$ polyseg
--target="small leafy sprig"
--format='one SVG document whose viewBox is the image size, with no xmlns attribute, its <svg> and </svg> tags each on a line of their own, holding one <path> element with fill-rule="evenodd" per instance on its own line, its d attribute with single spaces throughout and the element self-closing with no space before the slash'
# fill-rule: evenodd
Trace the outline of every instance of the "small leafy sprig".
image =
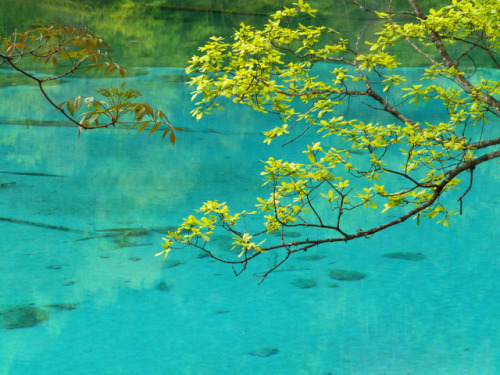
<svg viewBox="0 0 500 375">
<path fill-rule="evenodd" d="M 70 121 L 78 127 L 78 137 L 85 130 L 114 126 L 121 121 L 132 118 L 133 122 L 130 128 L 139 126 L 139 134 L 151 124 L 150 135 L 157 131 L 163 124 L 166 128 L 163 133 L 162 140 L 170 133 L 170 141 L 173 146 L 176 140 L 175 131 L 182 128 L 172 126 L 164 112 L 158 109 L 154 109 L 146 103 L 137 103 L 132 100 L 142 95 L 139 91 L 134 89 L 125 89 L 123 82 L 119 87 L 101 88 L 96 91 L 105 99 L 97 100 L 92 97 L 86 97 L 78 96 L 64 101 L 58 105 L 53 101 L 44 88 L 44 84 L 50 81 L 56 81 L 77 71 L 102 70 L 104 74 L 118 71 L 121 77 L 125 78 L 125 69 L 114 61 L 109 53 L 110 47 L 104 40 L 93 34 L 91 30 L 85 27 L 76 28 L 55 23 L 47 25 L 39 24 L 38 27 L 21 33 L 15 32 L 7 38 L 0 38 L 3 42 L 0 54 L 0 65 L 6 64 L 20 73 L 37 82 L 39 89 L 52 106 Z M 52 63 L 55 73 L 41 76 L 25 68 L 22 63 L 28 56 L 32 61 L 44 64 Z M 79 112 L 84 104 L 87 111 L 81 114 Z"/>
<path fill-rule="evenodd" d="M 97 89 L 96 92 L 104 97 L 105 100 L 97 100 L 93 97 L 84 97 L 80 96 L 66 100 L 59 104 L 56 111 L 65 108 L 70 115 L 74 118 L 80 115 L 79 126 L 79 136 L 84 129 L 93 129 L 105 127 L 119 123 L 122 119 L 129 118 L 133 118 L 133 123 L 128 130 L 129 130 L 139 125 L 139 134 L 150 125 L 152 125 L 149 135 L 151 135 L 158 130 L 161 125 L 165 125 L 166 129 L 163 133 L 162 140 L 170 133 L 170 143 L 175 146 L 176 137 L 175 130 L 183 131 L 183 129 L 172 125 L 165 114 L 160 109 L 154 109 L 146 103 L 141 103 L 130 101 L 139 97 L 143 94 L 135 89 L 124 89 L 125 83 L 123 81 L 119 87 L 103 88 Z M 88 111 L 78 114 L 82 108 L 83 102 Z"/>
</svg>

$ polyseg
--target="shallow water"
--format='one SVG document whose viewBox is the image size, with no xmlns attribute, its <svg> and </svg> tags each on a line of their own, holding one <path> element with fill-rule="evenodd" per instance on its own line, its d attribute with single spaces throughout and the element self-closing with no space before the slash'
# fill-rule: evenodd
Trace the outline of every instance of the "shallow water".
<svg viewBox="0 0 500 375">
<path fill-rule="evenodd" d="M 165 261 L 153 255 L 160 250 L 161 237 L 208 198 L 228 202 L 235 211 L 251 207 L 260 191 L 262 160 L 275 153 L 286 154 L 305 144 L 293 144 L 285 151 L 278 145 L 264 146 L 260 132 L 275 119 L 233 106 L 198 123 L 190 118 L 189 90 L 184 83 L 167 78 L 180 70 L 156 68 L 128 81 L 144 92 L 144 100 L 165 109 L 173 123 L 190 131 L 179 134 L 175 148 L 158 137 L 115 129 L 85 132 L 78 141 L 76 129 L 67 125 L 44 104 L 36 90 L 26 86 L 2 88 L 2 97 L 9 97 L 9 106 L 2 105 L 0 136 L 0 183 L 9 184 L 0 188 L 0 312 L 12 306 L 37 306 L 50 314 L 49 319 L 31 327 L 15 329 L 0 328 L 0 375 L 61 374 L 316 374 L 321 375 L 500 374 L 500 307 L 498 213 L 498 166 L 494 163 L 476 168 L 474 188 L 464 200 L 464 216 L 455 216 L 449 228 L 425 221 L 418 227 L 410 221 L 368 240 L 323 247 L 298 255 L 259 286 L 255 273 L 268 268 L 274 259 L 264 257 L 237 278 L 230 267 L 199 257 L 197 250 L 172 252 Z M 49 89 L 60 98 L 72 96 L 74 87 L 86 89 L 93 81 L 75 79 Z M 334 280 L 329 276 L 332 269 L 356 270 L 367 275 L 358 281 Z M 414 261 L 386 255 L 398 252 L 423 254 Z M 231 240 L 220 235 L 216 241 L 221 248 Z M 29 116 L 24 104 L 28 97 L 33 104 Z"/>
</svg>

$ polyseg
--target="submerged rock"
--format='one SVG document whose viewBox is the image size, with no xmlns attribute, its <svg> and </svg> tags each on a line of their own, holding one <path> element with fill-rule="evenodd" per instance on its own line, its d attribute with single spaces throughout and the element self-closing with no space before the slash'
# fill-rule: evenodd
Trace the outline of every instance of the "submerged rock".
<svg viewBox="0 0 500 375">
<path fill-rule="evenodd" d="M 60 265 L 49 265 L 44 268 L 48 269 L 53 270 L 58 270 L 62 269 L 62 266 Z"/>
<path fill-rule="evenodd" d="M 310 279 L 298 278 L 300 279 L 296 279 L 292 284 L 301 289 L 308 289 L 313 288 L 316 286 L 316 282 L 314 279 Z"/>
<path fill-rule="evenodd" d="M 44 310 L 35 306 L 25 305 L 15 306 L 7 309 L 0 312 L 0 326 L 6 329 L 14 329 L 34 327 L 34 326 L 43 322 L 49 319 L 49 314 Z"/>
<path fill-rule="evenodd" d="M 73 303 L 66 302 L 62 303 L 56 303 L 43 306 L 46 307 L 53 308 L 59 310 L 64 310 L 68 311 L 76 309 L 79 307 L 79 303 Z"/>
<path fill-rule="evenodd" d="M 330 272 L 330 278 L 335 279 L 333 280 L 350 281 L 357 281 L 362 279 L 366 277 L 366 274 L 357 271 L 351 270 L 336 269 L 332 269 Z"/>
<path fill-rule="evenodd" d="M 168 292 L 170 290 L 170 286 L 164 281 L 163 281 L 159 283 L 158 284 L 156 287 L 157 290 Z"/>
<path fill-rule="evenodd" d="M 255 356 L 263 357 L 267 357 L 277 353 L 280 351 L 276 348 L 272 347 L 261 347 L 263 348 L 259 348 L 247 353 L 247 354 Z"/>
<path fill-rule="evenodd" d="M 214 312 L 213 315 L 217 315 L 230 313 L 230 310 L 218 310 Z"/>
<path fill-rule="evenodd" d="M 6 182 L 4 183 L 0 183 L 0 188 L 3 188 L 15 185 L 17 183 L 15 182 Z"/>
<path fill-rule="evenodd" d="M 111 239 L 117 248 L 131 247 L 136 246 L 145 246 L 150 244 L 137 244 L 138 238 L 146 235 L 150 232 L 148 229 L 140 228 L 112 228 L 108 229 L 101 229 L 94 231 L 92 236 L 87 236 L 83 238 L 78 239 L 75 241 L 84 241 L 96 239 L 103 239 L 107 238 Z"/>
<path fill-rule="evenodd" d="M 386 253 L 382 256 L 389 258 L 405 260 L 412 261 L 420 261 L 425 259 L 425 255 L 423 253 L 417 252 L 394 252 L 390 253 Z"/>
</svg>

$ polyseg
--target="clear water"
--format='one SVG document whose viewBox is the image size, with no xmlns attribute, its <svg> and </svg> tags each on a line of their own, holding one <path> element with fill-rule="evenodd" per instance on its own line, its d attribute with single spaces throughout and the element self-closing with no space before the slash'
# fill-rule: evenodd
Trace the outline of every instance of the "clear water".
<svg viewBox="0 0 500 375">
<path fill-rule="evenodd" d="M 144 91 L 144 100 L 168 110 L 172 122 L 191 131 L 179 135 L 175 149 L 155 135 L 150 138 L 120 129 L 86 132 L 78 142 L 77 133 L 48 108 L 34 88 L 25 86 L 2 88 L 0 136 L 0 183 L 16 183 L 0 188 L 0 311 L 31 304 L 50 313 L 49 320 L 29 328 L 0 330 L 0 375 L 51 374 L 55 375 L 230 374 L 397 375 L 500 374 L 500 253 L 498 230 L 498 166 L 494 162 L 476 169 L 474 187 L 465 200 L 465 216 L 456 217 L 448 229 L 431 222 L 406 223 L 367 240 L 322 247 L 295 257 L 279 272 L 272 273 L 260 286 L 254 273 L 265 270 L 273 260 L 265 257 L 237 278 L 230 267 L 198 256 L 197 250 L 173 252 L 165 261 L 153 255 L 160 250 L 161 237 L 208 198 L 228 202 L 236 210 L 249 208 L 259 193 L 261 161 L 271 154 L 293 152 L 294 145 L 284 152 L 279 145 L 264 146 L 260 132 L 275 119 L 233 106 L 199 123 L 190 118 L 189 87 L 166 78 L 181 73 L 177 69 L 154 68 L 148 74 L 131 79 L 130 84 Z M 331 268 L 354 269 L 368 274 L 365 279 L 354 282 L 333 281 L 328 275 Z M 72 96 L 74 87 L 90 87 L 90 81 L 75 79 L 51 88 L 53 94 L 62 98 Z M 381 256 L 392 251 L 423 252 L 425 260 L 410 262 Z M 264 357 L 248 354 L 267 348 L 279 349 L 277 353 Z M 315 285 L 310 288 L 300 288 L 304 279 Z M 229 240 L 221 236 L 220 248 Z M 26 101 L 34 103 L 27 111 Z"/>
</svg>

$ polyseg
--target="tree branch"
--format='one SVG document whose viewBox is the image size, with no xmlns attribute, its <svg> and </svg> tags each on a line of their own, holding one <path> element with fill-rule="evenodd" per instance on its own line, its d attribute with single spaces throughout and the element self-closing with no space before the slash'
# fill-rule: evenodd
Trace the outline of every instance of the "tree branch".
<svg viewBox="0 0 500 375">
<path fill-rule="evenodd" d="M 490 160 L 500 157 L 500 151 L 494 151 L 470 161 L 448 172 L 442 182 L 436 187 L 432 196 L 426 201 L 397 219 L 391 221 L 367 230 L 358 230 L 355 234 L 347 235 L 340 237 L 331 238 L 316 240 L 294 241 L 289 243 L 272 246 L 266 248 L 262 248 L 262 251 L 268 251 L 283 248 L 291 249 L 296 248 L 291 252 L 302 251 L 312 247 L 327 243 L 342 242 L 347 242 L 359 238 L 372 236 L 374 234 L 401 223 L 421 212 L 432 205 L 441 195 L 446 186 L 456 177 L 465 171 L 474 169 L 477 166 Z M 264 278 L 271 272 L 278 267 L 275 266 L 263 275 Z M 283 264 L 283 261 L 278 264 Z M 288 255 L 285 260 L 289 257 Z M 243 261 L 238 262 L 242 263 Z"/>
<path fill-rule="evenodd" d="M 487 140 L 469 144 L 467 146 L 468 149 L 480 149 L 500 144 L 500 138 L 496 138 L 496 139 Z"/>
<path fill-rule="evenodd" d="M 477 97 L 493 109 L 494 113 L 498 116 L 500 116 L 500 102 L 490 95 L 483 92 L 477 93 L 473 85 L 461 74 L 458 74 L 454 77 L 457 82 L 467 93 L 473 97 Z M 432 30 L 428 30 L 431 39 L 443 60 L 448 68 L 454 68 L 458 70 L 458 67 L 449 54 L 438 33 Z M 408 0 L 414 11 L 416 16 L 423 21 L 425 21 L 427 17 L 420 9 L 415 0 Z"/>
</svg>

